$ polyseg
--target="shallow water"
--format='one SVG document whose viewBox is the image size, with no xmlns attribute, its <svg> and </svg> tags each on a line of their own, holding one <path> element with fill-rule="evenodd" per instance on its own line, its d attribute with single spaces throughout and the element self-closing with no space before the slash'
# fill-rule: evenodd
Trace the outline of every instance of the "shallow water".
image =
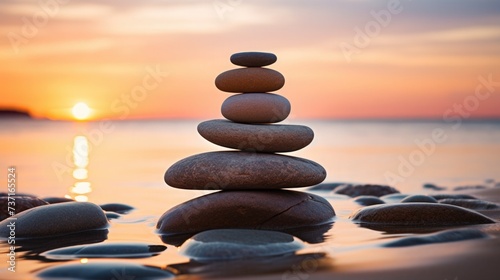
<svg viewBox="0 0 500 280">
<path fill-rule="evenodd" d="M 196 131 L 197 121 L 137 121 L 80 123 L 41 121 L 0 121 L 0 178 L 7 178 L 7 166 L 16 166 L 18 178 L 17 192 L 34 194 L 40 197 L 70 197 L 99 204 L 110 203 L 122 203 L 134 206 L 135 210 L 110 221 L 111 226 L 104 242 L 137 242 L 159 245 L 163 244 L 154 231 L 157 220 L 168 209 L 185 201 L 210 192 L 181 190 L 170 188 L 162 181 L 165 169 L 181 158 L 198 153 L 223 149 L 205 141 Z M 404 193 L 429 193 L 433 191 L 421 188 L 425 182 L 447 187 L 447 192 L 453 192 L 454 186 L 479 185 L 492 189 L 500 179 L 498 171 L 500 166 L 500 122 L 488 121 L 463 122 L 458 128 L 443 122 L 424 121 L 295 121 L 288 122 L 309 125 L 315 132 L 315 139 L 311 145 L 300 151 L 291 154 L 313 160 L 323 165 L 328 172 L 327 182 L 348 182 L 390 184 Z M 360 227 L 349 220 L 348 216 L 359 206 L 350 199 L 323 193 L 336 210 L 337 216 L 323 243 L 310 245 L 299 253 L 326 253 L 328 258 L 318 258 L 315 266 L 298 268 L 308 275 L 326 267 L 326 271 L 353 271 L 421 265 L 452 259 L 458 256 L 470 254 L 473 249 L 492 242 L 498 247 L 498 242 L 489 239 L 434 245 L 432 254 L 421 246 L 414 248 L 380 248 L 381 244 L 398 237 L 407 236 L 412 233 L 389 234 Z M 50 263 L 42 258 L 27 257 L 24 252 L 18 251 L 16 255 L 16 273 L 7 271 L 7 245 L 0 246 L 0 279 L 31 279 L 42 269 L 68 263 L 109 261 L 109 259 L 85 259 Z M 162 267 L 189 261 L 173 246 L 167 245 L 167 249 L 156 256 L 145 258 L 112 259 L 114 261 L 129 262 Z M 302 279 L 298 273 L 290 274 L 288 279 Z M 442 132 L 437 140 L 432 136 L 437 129 Z M 495 235 L 499 230 L 492 225 L 488 230 Z"/>
</svg>

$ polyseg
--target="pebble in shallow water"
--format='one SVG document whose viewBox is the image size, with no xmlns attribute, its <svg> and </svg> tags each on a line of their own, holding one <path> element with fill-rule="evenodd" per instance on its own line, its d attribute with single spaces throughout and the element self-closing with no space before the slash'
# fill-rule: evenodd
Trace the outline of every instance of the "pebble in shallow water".
<svg viewBox="0 0 500 280">
<path fill-rule="evenodd" d="M 16 233 L 16 238 L 35 238 L 61 235 L 91 230 L 104 229 L 109 226 L 108 221 L 101 208 L 97 205 L 87 202 L 66 202 L 41 206 L 29 209 L 12 217 L 17 218 L 15 231 Z M 0 237 L 8 237 L 10 230 L 8 226 L 9 221 L 5 220 L 0 223 Z"/>
<path fill-rule="evenodd" d="M 43 270 L 37 276 L 44 279 L 71 279 L 75 280 L 86 279 L 100 280 L 121 279 L 146 280 L 164 279 L 174 277 L 174 274 L 170 272 L 162 270 L 159 268 L 132 263 L 108 262 L 101 263 L 69 264 L 57 266 Z"/>
<path fill-rule="evenodd" d="M 119 243 L 104 243 L 88 245 L 81 245 L 62 248 L 48 251 L 41 254 L 45 258 L 53 260 L 67 260 L 83 258 L 140 258 L 151 257 L 157 255 L 166 249 L 166 246 L 160 245 L 152 245 L 143 243 L 121 242 Z"/>
<path fill-rule="evenodd" d="M 221 261 L 240 259 L 258 258 L 290 254 L 304 247 L 303 243 L 289 234 L 280 232 L 260 230 L 230 229 L 219 229 L 206 231 L 195 235 L 186 242 L 182 247 L 180 253 L 192 259 L 202 262 Z"/>
<path fill-rule="evenodd" d="M 439 200 L 439 203 L 453 205 L 462 207 L 475 210 L 489 210 L 496 209 L 500 208 L 497 204 L 481 200 L 475 199 L 458 199 L 446 198 L 448 199 L 443 199 Z"/>
<path fill-rule="evenodd" d="M 363 195 L 369 195 L 379 197 L 383 196 L 388 194 L 399 193 L 399 191 L 392 187 L 383 185 L 372 185 L 368 184 L 366 185 L 347 185 L 336 189 L 335 193 L 347 195 L 351 197 L 355 197 Z"/>
<path fill-rule="evenodd" d="M 419 226 L 423 227 L 440 226 L 448 226 L 465 225 L 480 224 L 495 223 L 495 221 L 479 213 L 463 208 L 455 206 L 432 203 L 401 203 L 397 204 L 377 205 L 361 208 L 350 217 L 362 224 L 379 224 L 395 226 Z"/>
<path fill-rule="evenodd" d="M 135 209 L 134 207 L 125 204 L 117 203 L 110 203 L 106 204 L 103 204 L 99 206 L 105 211 L 110 211 L 121 214 L 126 214 Z"/>
<path fill-rule="evenodd" d="M 416 202 L 427 203 L 438 203 L 438 201 L 434 198 L 429 196 L 423 195 L 411 195 L 401 200 L 401 203 L 412 203 Z"/>
<path fill-rule="evenodd" d="M 370 196 L 362 195 L 364 196 L 359 196 L 354 199 L 354 203 L 355 202 L 361 205 L 366 206 L 381 204 L 385 204 L 385 202 L 379 198 L 375 196 Z"/>
<path fill-rule="evenodd" d="M 455 229 L 453 230 L 448 230 L 436 233 L 429 234 L 412 237 L 407 237 L 392 241 L 381 246 L 385 247 L 403 247 L 429 244 L 462 241 L 466 240 L 488 238 L 489 235 L 479 230 L 475 229 Z"/>
</svg>

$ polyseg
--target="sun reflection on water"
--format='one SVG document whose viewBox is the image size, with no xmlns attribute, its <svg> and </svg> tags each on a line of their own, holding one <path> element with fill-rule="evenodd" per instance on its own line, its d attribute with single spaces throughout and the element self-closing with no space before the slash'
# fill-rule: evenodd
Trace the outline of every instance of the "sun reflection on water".
<svg viewBox="0 0 500 280">
<path fill-rule="evenodd" d="M 82 135 L 74 136 L 73 147 L 73 161 L 75 168 L 72 173 L 73 177 L 76 181 L 70 189 L 70 196 L 77 201 L 82 202 L 89 201 L 87 196 L 92 190 L 91 183 L 85 179 L 88 179 L 88 172 L 87 167 L 89 163 L 89 146 L 87 137 Z"/>
</svg>

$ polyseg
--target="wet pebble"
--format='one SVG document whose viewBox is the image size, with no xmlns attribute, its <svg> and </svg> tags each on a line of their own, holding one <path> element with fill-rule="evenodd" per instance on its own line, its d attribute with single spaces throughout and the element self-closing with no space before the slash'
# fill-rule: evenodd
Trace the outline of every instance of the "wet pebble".
<svg viewBox="0 0 500 280">
<path fill-rule="evenodd" d="M 143 243 L 121 242 L 119 243 L 103 243 L 87 245 L 81 245 L 62 248 L 48 251 L 41 254 L 45 258 L 53 260 L 68 260 L 82 258 L 140 258 L 151 257 L 157 255 L 167 249 L 165 245 L 152 245 Z"/>
<path fill-rule="evenodd" d="M 477 199 L 453 199 L 449 198 L 447 199 L 443 199 L 439 200 L 439 203 L 453 205 L 475 210 L 489 210 L 496 209 L 500 208 L 497 204 Z"/>
<path fill-rule="evenodd" d="M 174 274 L 168 271 L 162 270 L 159 268 L 132 263 L 108 262 L 101 262 L 97 263 L 71 264 L 60 265 L 43 270 L 37 276 L 44 279 L 71 279 L 75 280 L 86 279 L 100 280 L 121 279 L 146 280 L 164 279 L 174 277 Z"/>
<path fill-rule="evenodd" d="M 429 203 L 438 203 L 438 202 L 435 198 L 425 195 L 411 195 L 401 200 L 401 203 L 412 203 L 416 202 Z"/>
<path fill-rule="evenodd" d="M 34 238 L 61 235 L 91 230 L 104 229 L 109 226 L 108 221 L 101 208 L 97 205 L 87 202 L 68 202 L 64 203 L 45 205 L 29 209 L 13 216 L 16 220 L 15 228 L 16 238 Z M 9 221 L 5 220 L 0 223 L 0 237 L 8 237 L 10 230 L 8 226 Z"/>
<path fill-rule="evenodd" d="M 333 183 L 323 183 L 313 186 L 308 189 L 311 191 L 333 191 L 342 186 L 350 185 L 354 185 L 350 183 L 335 182 L 331 182 Z"/>
<path fill-rule="evenodd" d="M 464 194 L 438 194 L 434 195 L 430 195 L 437 200 L 445 199 L 449 198 L 454 199 L 476 199 L 476 198 L 470 195 Z"/>
<path fill-rule="evenodd" d="M 47 197 L 42 199 L 50 204 L 54 204 L 66 202 L 73 202 L 74 200 L 70 198 L 62 197 Z"/>
<path fill-rule="evenodd" d="M 134 207 L 125 204 L 115 203 L 111 203 L 107 204 L 103 204 L 99 206 L 105 211 L 110 211 L 121 214 L 126 214 L 135 209 Z"/>
<path fill-rule="evenodd" d="M 475 239 L 479 239 L 488 238 L 489 235 L 479 230 L 475 229 L 456 229 L 452 230 L 448 230 L 430 234 L 423 235 L 412 237 L 407 237 L 392 241 L 381 246 L 386 247 L 404 247 L 411 246 L 432 244 L 439 243 L 454 242 Z"/>
<path fill-rule="evenodd" d="M 115 219 L 117 219 L 121 217 L 121 215 L 117 213 L 110 211 L 106 211 L 105 214 L 108 220 Z"/>
<path fill-rule="evenodd" d="M 426 189 L 434 190 L 439 191 L 444 190 L 447 188 L 445 187 L 441 187 L 431 183 L 427 183 L 423 185 L 423 188 Z"/>
<path fill-rule="evenodd" d="M 458 186 L 454 188 L 454 191 L 473 190 L 478 190 L 485 189 L 488 187 L 481 185 L 466 185 L 464 186 Z"/>
<path fill-rule="evenodd" d="M 348 185 L 337 188 L 335 192 L 341 194 L 347 195 L 351 197 L 355 197 L 363 195 L 367 195 L 379 197 L 383 196 L 388 194 L 399 193 L 399 191 L 392 187 L 383 185 L 375 185 L 368 184 L 364 185 Z"/>
<path fill-rule="evenodd" d="M 14 196 L 9 196 L 11 197 L 5 196 L 0 197 L 0 221 L 12 216 L 11 214 L 16 214 L 32 208 L 48 204 L 47 202 L 36 197 L 30 196 Z M 13 210 L 9 209 L 11 206 Z"/>
<path fill-rule="evenodd" d="M 354 203 L 355 202 L 361 205 L 366 206 L 381 204 L 384 204 L 385 202 L 379 198 L 375 196 L 370 196 L 362 195 L 364 196 L 359 196 L 354 199 Z"/>
<path fill-rule="evenodd" d="M 290 254 L 304 247 L 304 244 L 299 240 L 288 234 L 274 231 L 235 229 L 220 229 L 218 230 L 211 230 L 199 233 L 190 238 L 181 248 L 181 253 L 191 259 L 202 262 L 221 261 L 240 259 L 259 258 L 280 255 Z"/>
<path fill-rule="evenodd" d="M 409 196 L 408 194 L 395 193 L 393 194 L 385 195 L 381 197 L 379 197 L 387 203 L 392 203 L 399 202 L 403 199 Z"/>
<path fill-rule="evenodd" d="M 397 226 L 419 226 L 423 227 L 440 226 L 448 226 L 465 225 L 480 224 L 495 223 L 495 221 L 477 212 L 456 206 L 433 203 L 400 203 L 396 204 L 392 204 L 368 206 L 358 210 L 350 217 L 362 224 L 373 224 Z"/>
</svg>

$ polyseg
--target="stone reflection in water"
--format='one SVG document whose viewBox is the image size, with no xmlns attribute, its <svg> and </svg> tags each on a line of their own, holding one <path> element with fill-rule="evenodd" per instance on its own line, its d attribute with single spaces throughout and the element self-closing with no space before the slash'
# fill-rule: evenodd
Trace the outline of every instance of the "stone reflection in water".
<svg viewBox="0 0 500 280">
<path fill-rule="evenodd" d="M 92 191 L 91 184 L 88 180 L 88 170 L 87 168 L 89 164 L 89 146 L 87 137 L 82 135 L 74 136 L 73 147 L 73 163 L 75 167 L 73 171 L 73 177 L 75 181 L 74 185 L 70 188 L 70 194 L 66 196 L 80 202 L 88 201 L 88 194 Z"/>
</svg>

